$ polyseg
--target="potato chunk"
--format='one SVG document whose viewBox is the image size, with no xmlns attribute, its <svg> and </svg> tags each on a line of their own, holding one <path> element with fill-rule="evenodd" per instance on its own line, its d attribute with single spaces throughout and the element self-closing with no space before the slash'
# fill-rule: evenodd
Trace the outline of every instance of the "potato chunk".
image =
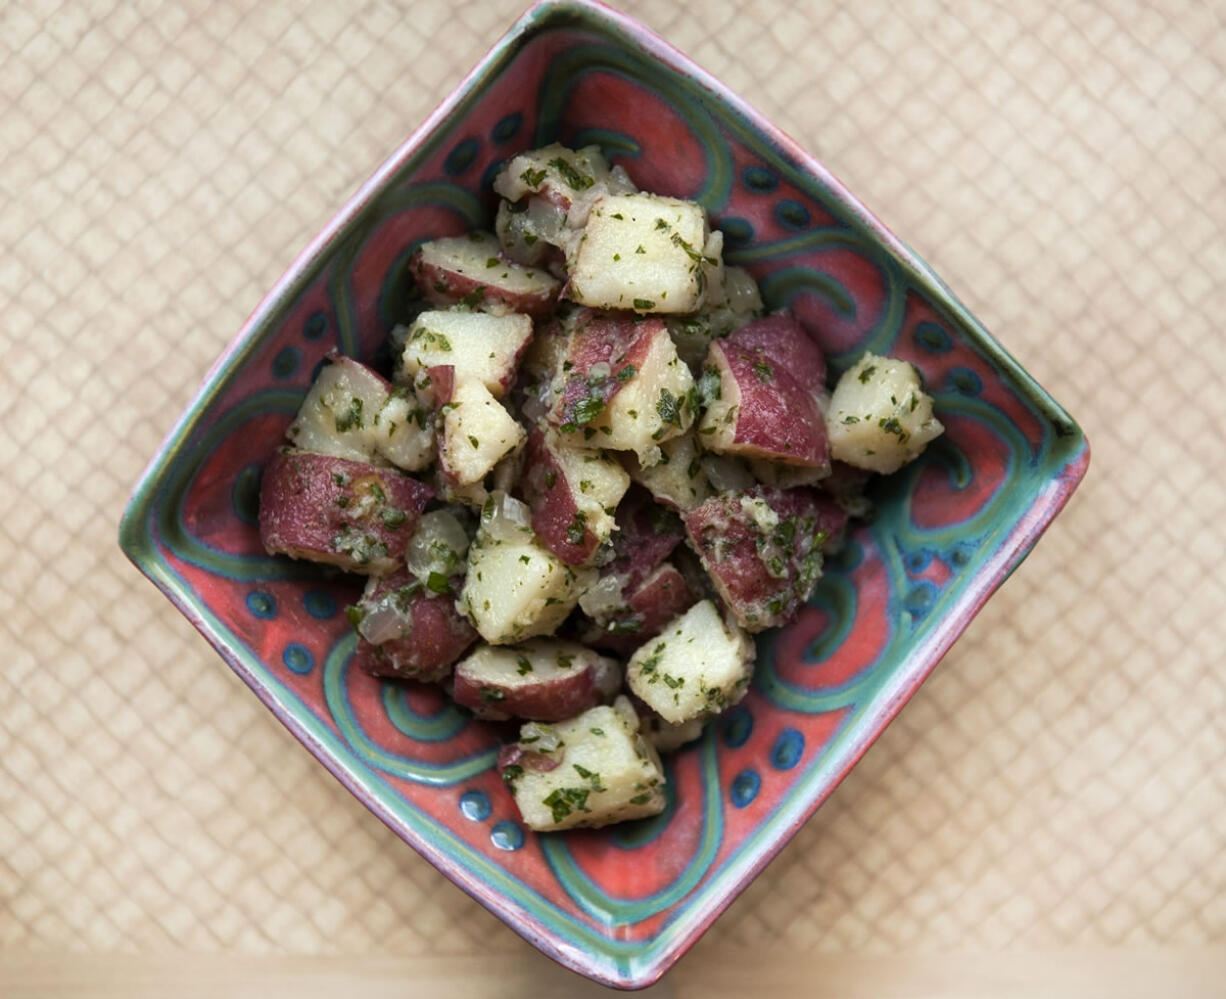
<svg viewBox="0 0 1226 999">
<path fill-rule="evenodd" d="M 468 486 L 479 482 L 506 456 L 519 447 L 525 437 L 523 429 L 481 382 L 476 380 L 452 381 L 453 376 L 445 375 L 442 367 L 431 368 L 431 379 L 438 388 L 438 398 L 442 400 L 439 436 L 439 460 L 445 475 L 458 486 Z"/>
<path fill-rule="evenodd" d="M 502 777 L 510 789 L 526 826 L 539 832 L 581 827 L 595 827 L 658 814 L 665 808 L 664 775 L 657 751 L 641 734 L 638 717 L 628 699 L 620 696 L 612 706 L 597 706 L 572 719 L 551 725 L 530 723 L 522 728 L 520 742 L 506 749 L 500 759 Z"/>
<path fill-rule="evenodd" d="M 839 378 L 827 411 L 827 428 L 832 457 L 853 466 L 884 474 L 892 473 L 918 456 L 929 442 L 941 434 L 944 428 L 933 414 L 933 399 L 922 390 L 918 373 L 908 362 L 867 353 Z"/>
<path fill-rule="evenodd" d="M 719 256 L 707 254 L 708 233 L 705 212 L 698 203 L 647 194 L 629 194 L 604 197 L 593 206 L 577 249 L 569 259 L 570 281 L 564 294 L 575 302 L 602 308 L 631 310 L 641 313 L 682 314 L 695 312 L 704 305 L 708 269 L 720 267 Z"/>
<path fill-rule="evenodd" d="M 495 235 L 481 232 L 471 232 L 465 235 L 426 242 L 415 252 L 409 263 L 409 270 L 427 300 L 439 307 L 460 304 L 497 314 L 515 312 L 538 316 L 547 315 L 554 305 L 561 284 L 542 268 L 524 266 L 501 257 L 501 247 Z"/>
<path fill-rule="evenodd" d="M 480 381 L 495 398 L 501 399 L 514 380 L 519 359 L 532 337 L 532 320 L 527 315 L 513 314 L 499 316 L 464 311 L 428 311 L 420 314 L 408 329 L 401 359 L 403 377 L 409 381 L 432 366 L 454 366 L 456 381 Z"/>
<path fill-rule="evenodd" d="M 723 620 L 713 601 L 703 600 L 675 619 L 655 638 L 643 645 L 632 655 L 627 667 L 627 679 L 631 690 L 665 721 L 676 724 L 713 715 L 738 701 L 749 687 L 754 661 L 754 647 L 748 636 L 736 624 Z"/>
<path fill-rule="evenodd" d="M 458 605 L 489 644 L 509 644 L 555 631 L 576 604 L 582 591 L 596 579 L 594 569 L 572 569 L 536 541 L 526 505 L 497 492 L 488 500 L 482 514 L 482 523 L 468 551 L 468 569 Z"/>
</svg>

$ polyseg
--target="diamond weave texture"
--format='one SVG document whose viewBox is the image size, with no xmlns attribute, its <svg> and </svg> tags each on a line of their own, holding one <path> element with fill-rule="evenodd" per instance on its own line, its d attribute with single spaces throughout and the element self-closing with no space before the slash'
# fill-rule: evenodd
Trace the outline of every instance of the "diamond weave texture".
<svg viewBox="0 0 1226 999">
<path fill-rule="evenodd" d="M 978 0 L 646 3 L 623 4 L 815 153 L 922 256 L 1086 430 L 1095 452 L 1089 476 L 1063 516 L 840 788 L 696 949 L 780 944 L 802 951 L 885 953 L 958 949 L 1223 945 L 1226 937 L 1226 339 L 1217 316 L 1226 297 L 1226 7 L 1201 2 L 981 4 Z M 183 948 L 204 952 L 476 955 L 525 945 L 391 834 L 317 765 L 117 549 L 114 532 L 129 489 L 216 356 L 301 247 L 521 12 L 521 0 L 357 4 L 243 0 L 180 3 L 24 1 L 0 5 L 0 557 L 0 948 L 112 953 Z"/>
</svg>

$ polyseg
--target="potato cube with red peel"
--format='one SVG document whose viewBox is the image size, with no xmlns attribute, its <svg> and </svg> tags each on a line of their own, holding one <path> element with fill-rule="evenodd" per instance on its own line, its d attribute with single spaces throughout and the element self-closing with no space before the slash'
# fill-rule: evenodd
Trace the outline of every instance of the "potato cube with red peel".
<svg viewBox="0 0 1226 999">
<path fill-rule="evenodd" d="M 728 334 L 725 344 L 753 354 L 756 359 L 784 371 L 802 387 L 813 393 L 824 392 L 826 376 L 826 359 L 820 348 L 795 317 L 787 312 L 772 314 L 752 321 Z"/>
<path fill-rule="evenodd" d="M 510 312 L 539 316 L 548 314 L 554 306 L 561 283 L 542 268 L 525 266 L 502 257 L 499 241 L 492 233 L 472 232 L 462 236 L 444 238 L 423 243 L 410 259 L 409 270 L 427 300 L 437 306 L 444 307 L 456 304 L 497 314 Z"/>
<path fill-rule="evenodd" d="M 642 582 L 624 588 L 622 607 L 594 617 L 594 624 L 582 637 L 595 646 L 627 655 L 648 639 L 657 635 L 674 619 L 696 603 L 699 598 L 680 571 L 668 561 L 656 567 Z"/>
<path fill-rule="evenodd" d="M 660 503 L 678 510 L 689 510 L 706 500 L 712 492 L 708 478 L 701 464 L 701 455 L 696 434 L 692 431 L 660 443 L 658 460 L 653 464 L 642 464 L 630 458 L 630 474 L 632 479 L 646 487 Z"/>
<path fill-rule="evenodd" d="M 453 696 L 456 702 L 470 708 L 477 716 L 493 719 L 516 717 L 541 721 L 561 721 L 573 717 L 614 695 L 622 683 L 622 669 L 618 663 L 574 642 L 552 639 L 534 639 L 515 646 L 481 645 L 456 665 L 453 684 Z"/>
<path fill-rule="evenodd" d="M 531 317 L 521 314 L 494 315 L 478 312 L 452 311 L 428 311 L 420 314 L 408 329 L 401 357 L 401 374 L 405 381 L 414 381 L 419 374 L 434 366 L 452 366 L 457 382 L 479 381 L 496 398 L 501 399 L 514 381 L 519 358 L 531 341 L 533 328 Z"/>
<path fill-rule="evenodd" d="M 918 456 L 929 442 L 940 435 L 944 428 L 933 414 L 933 399 L 923 391 L 917 370 L 906 361 L 866 354 L 841 376 L 831 397 L 827 415 L 827 425 L 833 457 L 856 467 L 884 474 L 892 473 Z"/>
<path fill-rule="evenodd" d="M 627 698 L 619 696 L 612 706 L 597 706 L 572 719 L 549 725 L 529 723 L 521 730 L 521 741 L 502 758 L 501 775 L 511 792 L 525 824 L 535 831 L 551 831 L 579 827 L 595 827 L 658 814 L 665 808 L 665 778 L 657 751 L 641 733 L 637 714 Z"/>
<path fill-rule="evenodd" d="M 581 593 L 596 580 L 595 569 L 573 569 L 537 542 L 531 525 L 531 514 L 525 504 L 496 492 L 483 507 L 481 524 L 468 552 L 468 569 L 458 605 L 488 644 L 510 644 L 554 631 L 575 607 Z"/>
<path fill-rule="evenodd" d="M 482 383 L 476 380 L 458 380 L 443 367 L 430 368 L 430 375 L 440 409 L 438 436 L 439 461 L 445 475 L 458 486 L 468 486 L 480 482 L 501 460 L 520 446 L 525 436 L 523 429 Z"/>
<path fill-rule="evenodd" d="M 421 469 L 432 459 L 433 439 L 426 409 L 413 398 L 411 390 L 394 387 L 378 374 L 355 360 L 332 352 L 325 358 L 325 362 L 286 432 L 287 438 L 299 449 L 356 461 L 366 461 L 380 455 L 409 470 Z M 387 411 L 394 395 L 396 401 L 392 411 Z"/>
<path fill-rule="evenodd" d="M 642 460 L 653 463 L 659 459 L 659 444 L 685 432 L 693 422 L 697 407 L 693 378 L 687 366 L 680 360 L 664 323 L 658 319 L 637 320 L 626 316 L 592 312 L 580 317 L 570 335 L 566 357 L 555 383 L 555 403 L 548 420 L 565 436 L 576 435 L 580 440 L 605 449 L 633 451 Z"/>
<path fill-rule="evenodd" d="M 827 497 L 811 487 L 782 490 L 760 486 L 743 493 L 721 493 L 685 515 L 688 540 L 719 594 L 742 627 L 754 632 L 785 623 L 809 597 L 822 571 L 822 547 L 846 525 L 846 515 Z"/>
<path fill-rule="evenodd" d="M 349 619 L 360 639 L 354 660 L 359 667 L 374 675 L 425 681 L 438 681 L 449 675 L 452 666 L 477 639 L 476 630 L 456 611 L 453 590 L 458 591 L 460 579 L 455 577 L 434 581 L 434 591 L 402 568 L 387 576 L 370 578 L 359 602 L 347 609 Z"/>
<path fill-rule="evenodd" d="M 712 601 L 702 600 L 669 623 L 660 634 L 636 649 L 627 666 L 627 680 L 631 691 L 667 722 L 679 724 L 716 714 L 740 700 L 751 681 L 754 662 L 754 646 L 747 634 L 733 622 L 725 621 Z"/>
<path fill-rule="evenodd" d="M 788 368 L 770 359 L 762 350 L 738 348 L 730 339 L 710 344 L 703 386 L 710 401 L 698 431 L 703 448 L 719 453 L 773 461 L 787 465 L 815 468 L 828 467 L 829 455 L 825 421 L 813 392 L 790 376 Z M 711 380 L 717 380 L 714 391 L 707 387 Z"/>
<path fill-rule="evenodd" d="M 523 497 L 532 509 L 532 524 L 539 541 L 569 565 L 582 565 L 590 562 L 601 545 L 610 538 L 615 528 L 614 512 L 630 483 L 629 476 L 620 465 L 597 452 L 572 448 L 556 433 L 538 428 L 529 435 L 525 460 L 525 473 L 520 483 Z"/>
<path fill-rule="evenodd" d="M 721 265 L 719 254 L 722 239 L 710 241 L 705 211 L 698 203 L 654 195 L 637 193 L 603 197 L 592 208 L 577 248 L 568 257 L 570 279 L 563 294 L 571 300 L 598 308 L 630 310 L 640 313 L 681 314 L 694 313 L 704 305 L 706 284 Z"/>
<path fill-rule="evenodd" d="M 398 568 L 420 516 L 433 493 L 430 488 L 394 469 L 288 448 L 280 449 L 265 467 L 261 481 L 259 512 L 260 539 L 268 552 L 334 565 L 351 572 L 381 575 Z"/>
</svg>

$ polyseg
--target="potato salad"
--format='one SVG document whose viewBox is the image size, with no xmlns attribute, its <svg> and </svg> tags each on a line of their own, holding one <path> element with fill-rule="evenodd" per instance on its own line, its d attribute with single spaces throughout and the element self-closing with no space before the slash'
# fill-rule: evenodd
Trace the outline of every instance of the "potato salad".
<svg viewBox="0 0 1226 999">
<path fill-rule="evenodd" d="M 527 827 L 540 831 L 603 825 L 657 814 L 666 807 L 665 774 L 659 757 L 701 736 L 704 724 L 742 699 L 753 677 L 756 633 L 788 623 L 810 596 L 850 517 L 866 513 L 865 483 L 913 460 L 943 430 L 915 369 L 905 361 L 866 354 L 834 381 L 815 337 L 789 312 L 766 312 L 752 276 L 723 262 L 722 236 L 698 203 L 642 192 L 595 147 L 574 150 L 556 144 L 512 157 L 493 182 L 500 199 L 493 232 L 471 232 L 421 243 L 407 267 L 417 293 L 412 319 L 391 333 L 392 366 L 380 371 L 356 358 L 330 354 L 261 478 L 259 528 L 266 550 L 368 577 L 361 599 L 347 611 L 357 637 L 356 664 L 376 676 L 442 685 L 452 699 L 479 718 L 520 725 L 499 755 L 500 773 Z"/>
</svg>

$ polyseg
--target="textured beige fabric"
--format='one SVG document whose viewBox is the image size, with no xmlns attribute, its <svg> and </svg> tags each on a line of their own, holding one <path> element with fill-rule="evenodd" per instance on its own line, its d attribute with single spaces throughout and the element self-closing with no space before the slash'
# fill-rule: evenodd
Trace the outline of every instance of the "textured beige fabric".
<svg viewBox="0 0 1226 999">
<path fill-rule="evenodd" d="M 1226 296 L 1226 10 L 1218 3 L 769 2 L 639 3 L 624 4 L 760 108 L 824 161 L 921 255 L 1086 428 L 1095 452 L 1089 476 L 1065 514 L 836 794 L 678 968 L 679 982 L 708 956 L 773 943 L 800 955 L 1111 948 L 1198 948 L 1226 946 L 1226 341 L 1218 316 Z M 175 4 L 21 0 L 0 5 L 0 553 L 0 948 L 61 954 L 170 951 L 336 955 L 519 954 L 528 948 L 402 844 L 305 754 L 170 606 L 119 555 L 114 532 L 127 492 L 214 358 L 303 244 L 518 15 L 522 0 L 358 4 L 243 0 Z"/>
</svg>

